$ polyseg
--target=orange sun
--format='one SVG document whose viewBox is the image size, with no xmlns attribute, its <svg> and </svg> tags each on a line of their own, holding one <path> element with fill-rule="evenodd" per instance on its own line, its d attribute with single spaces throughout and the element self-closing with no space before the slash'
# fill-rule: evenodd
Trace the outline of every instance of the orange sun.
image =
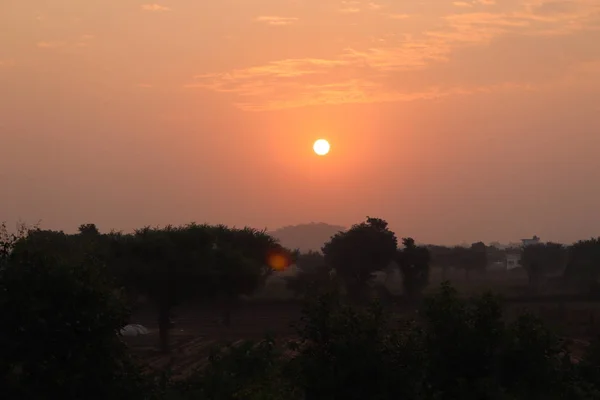
<svg viewBox="0 0 600 400">
<path fill-rule="evenodd" d="M 330 145 L 328 141 L 324 139 L 318 139 L 318 140 L 314 142 L 313 147 L 314 152 L 319 156 L 323 156 L 329 153 L 330 149 Z"/>
</svg>

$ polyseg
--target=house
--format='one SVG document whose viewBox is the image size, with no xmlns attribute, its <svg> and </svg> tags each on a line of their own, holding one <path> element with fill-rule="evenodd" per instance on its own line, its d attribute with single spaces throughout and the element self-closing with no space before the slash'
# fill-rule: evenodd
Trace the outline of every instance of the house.
<svg viewBox="0 0 600 400">
<path fill-rule="evenodd" d="M 522 245 L 523 247 L 531 245 L 539 244 L 540 243 L 540 239 L 538 236 L 534 235 L 533 238 L 529 239 L 521 239 Z"/>
<path fill-rule="evenodd" d="M 509 270 L 522 267 L 521 263 L 522 251 L 524 247 L 541 243 L 540 238 L 536 235 L 529 239 L 521 239 L 521 243 L 518 247 L 514 245 L 507 249 L 506 250 L 506 269 Z"/>
<path fill-rule="evenodd" d="M 506 257 L 506 269 L 509 270 L 513 270 L 513 269 L 522 267 L 521 262 L 521 253 L 520 251 L 516 249 L 511 249 L 513 250 L 507 250 Z"/>
</svg>

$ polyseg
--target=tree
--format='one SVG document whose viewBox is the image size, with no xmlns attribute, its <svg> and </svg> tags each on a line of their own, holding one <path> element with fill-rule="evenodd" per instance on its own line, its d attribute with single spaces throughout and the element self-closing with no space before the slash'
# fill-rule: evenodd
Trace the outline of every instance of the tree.
<svg viewBox="0 0 600 400">
<path fill-rule="evenodd" d="M 598 279 L 600 276 L 600 237 L 587 240 L 578 241 L 568 248 L 568 263 L 565 272 L 565 278 L 572 284 L 584 290 L 597 289 L 598 283 Z"/>
<path fill-rule="evenodd" d="M 25 239 L 29 231 L 26 225 L 21 223 L 17 225 L 17 230 L 14 232 L 9 232 L 6 223 L 2 222 L 0 225 L 0 267 L 1 267 L 7 264 L 12 253 L 16 245 L 21 241 Z"/>
<path fill-rule="evenodd" d="M 292 253 L 280 245 L 278 241 L 263 230 L 258 230 L 247 227 L 240 229 L 219 225 L 208 228 L 214 237 L 214 245 L 213 274 L 216 284 L 216 294 L 222 305 L 224 314 L 223 322 L 226 326 L 230 325 L 231 314 L 241 296 L 251 294 L 264 285 L 267 279 L 272 273 L 274 269 L 284 269 L 292 263 Z"/>
<path fill-rule="evenodd" d="M 253 294 L 263 281 L 263 266 L 254 260 L 247 258 L 238 251 L 230 246 L 219 245 L 214 252 L 214 262 L 212 273 L 217 291 L 217 296 L 223 306 L 223 324 L 230 327 L 232 309 L 237 306 L 240 296 Z"/>
<path fill-rule="evenodd" d="M 410 238 L 403 238 L 404 249 L 397 249 L 397 262 L 403 277 L 403 285 L 405 294 L 409 299 L 414 300 L 422 291 L 427 286 L 429 279 L 429 266 L 431 258 L 429 251 L 426 247 L 416 245 L 414 239 Z"/>
<path fill-rule="evenodd" d="M 0 313 L 2 320 L 0 327 L 0 385 L 6 398 L 54 398 L 71 399 L 142 398 L 135 383 L 142 383 L 118 335 L 119 330 L 127 321 L 128 313 L 101 264 L 71 264 L 62 259 L 40 257 L 36 254 L 21 254 L 0 267 Z"/>
<path fill-rule="evenodd" d="M 566 250 L 562 244 L 548 242 L 528 245 L 523 248 L 522 252 L 521 263 L 528 274 L 530 288 L 535 291 L 539 290 L 540 286 L 543 281 L 544 277 L 548 274 L 560 271 L 565 268 L 567 255 Z"/>
<path fill-rule="evenodd" d="M 325 262 L 335 270 L 336 276 L 340 278 L 344 284 L 348 295 L 356 301 L 364 300 L 370 282 L 373 278 L 375 272 L 384 270 L 395 258 L 397 247 L 397 239 L 394 232 L 389 230 L 387 222 L 381 219 L 367 217 L 367 221 L 353 226 L 348 231 L 336 233 L 322 248 Z"/>
<path fill-rule="evenodd" d="M 465 271 L 465 276 L 467 280 L 470 280 L 470 274 L 474 271 L 481 272 L 485 271 L 487 264 L 487 249 L 486 245 L 482 242 L 473 243 L 463 254 L 464 255 L 462 267 Z"/>
<path fill-rule="evenodd" d="M 297 273 L 293 276 L 286 277 L 286 282 L 288 289 L 292 291 L 296 296 L 302 297 L 319 290 L 327 288 L 332 281 L 331 275 L 332 271 L 330 267 L 326 264 L 322 253 L 314 251 L 309 251 L 306 253 L 299 253 L 296 258 Z"/>
<path fill-rule="evenodd" d="M 117 267 L 112 267 L 120 276 L 121 282 L 133 285 L 142 293 L 146 295 L 158 309 L 159 345 L 162 351 L 167 352 L 169 348 L 169 331 L 171 327 L 171 315 L 174 307 L 193 297 L 207 298 L 213 296 L 215 283 L 209 269 L 212 258 L 213 235 L 205 226 L 191 225 L 180 227 L 169 226 L 163 229 L 149 227 L 138 230 L 132 235 L 115 235 L 112 249 Z"/>
<path fill-rule="evenodd" d="M 98 229 L 95 224 L 91 223 L 87 223 L 79 226 L 78 230 L 80 234 L 89 235 L 99 235 L 100 233 Z"/>
<path fill-rule="evenodd" d="M 428 245 L 427 247 L 430 253 L 431 259 L 431 268 L 438 268 L 442 269 L 442 276 L 443 280 L 446 280 L 448 271 L 451 268 L 458 268 L 457 260 L 455 254 L 455 249 L 450 247 L 444 246 L 432 245 Z"/>
</svg>

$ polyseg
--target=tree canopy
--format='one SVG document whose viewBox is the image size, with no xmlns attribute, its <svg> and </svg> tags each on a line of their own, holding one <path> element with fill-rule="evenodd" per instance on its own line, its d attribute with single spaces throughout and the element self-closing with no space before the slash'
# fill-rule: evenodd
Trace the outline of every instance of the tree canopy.
<svg viewBox="0 0 600 400">
<path fill-rule="evenodd" d="M 397 247 L 397 239 L 395 233 L 388 229 L 388 223 L 383 219 L 367 217 L 367 221 L 353 226 L 347 231 L 337 233 L 322 248 L 325 262 L 335 270 L 337 276 L 342 280 L 349 295 L 357 300 L 365 296 L 368 284 L 373 278 L 375 272 L 384 270 L 395 258 Z"/>
</svg>

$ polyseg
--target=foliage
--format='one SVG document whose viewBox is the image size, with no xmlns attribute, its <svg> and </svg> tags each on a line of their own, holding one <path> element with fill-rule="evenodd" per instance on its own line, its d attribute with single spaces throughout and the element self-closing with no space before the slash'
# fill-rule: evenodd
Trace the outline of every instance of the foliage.
<svg viewBox="0 0 600 400">
<path fill-rule="evenodd" d="M 565 273 L 565 277 L 570 283 L 579 287 L 585 290 L 593 289 L 597 291 L 598 287 L 598 279 L 600 276 L 600 237 L 587 240 L 579 241 L 572 245 L 568 251 L 568 264 Z"/>
<path fill-rule="evenodd" d="M 366 290 L 375 272 L 384 270 L 395 260 L 403 274 L 406 293 L 415 299 L 428 284 L 429 263 L 464 268 L 466 273 L 486 267 L 489 248 L 479 241 L 469 248 L 421 247 L 410 238 L 403 239 L 403 248 L 398 250 L 396 236 L 382 219 L 369 218 L 364 222 L 333 236 L 320 252 L 293 255 L 263 231 L 194 224 L 176 227 L 144 228 L 130 234 L 100 233 L 94 224 L 83 224 L 76 234 L 24 228 L 13 235 L 0 225 L 0 312 L 5 320 L 0 327 L 0 382 L 8 398 L 122 399 L 306 400 L 339 398 L 352 399 L 464 400 L 583 399 L 600 398 L 600 342 L 592 345 L 579 364 L 573 363 L 565 343 L 530 314 L 509 322 L 503 314 L 501 299 L 491 294 L 465 299 L 446 283 L 433 296 L 427 297 L 418 313 L 400 321 L 375 301 L 365 306 Z M 227 318 L 242 295 L 251 295 L 271 273 L 276 259 L 285 265 L 295 259 L 300 273 L 287 283 L 306 299 L 305 313 L 297 328 L 297 340 L 286 349 L 275 339 L 224 346 L 213 351 L 207 365 L 184 380 L 141 375 L 117 333 L 129 319 L 122 294 L 146 294 L 157 305 L 162 348 L 168 345 L 169 318 L 174 307 L 190 301 L 219 301 L 224 305 Z M 568 249 L 567 278 L 579 282 L 595 282 L 600 272 L 600 238 L 576 243 Z M 528 246 L 522 258 L 531 275 L 554 269 L 567 252 L 558 244 Z M 335 271 L 350 296 L 342 297 L 330 273 Z"/>
<path fill-rule="evenodd" d="M 260 342 L 246 341 L 234 345 L 218 346 L 211 351 L 208 366 L 196 369 L 187 380 L 173 383 L 171 390 L 171 398 L 183 400 L 232 400 L 236 399 L 245 400 L 278 400 L 298 398 L 297 394 L 289 381 L 284 377 L 285 359 L 281 350 L 276 346 L 276 342 L 272 338 L 268 337 Z"/>
<path fill-rule="evenodd" d="M 336 233 L 322 248 L 325 262 L 332 267 L 345 286 L 348 294 L 354 301 L 360 301 L 365 298 L 369 282 L 373 279 L 375 272 L 384 270 L 396 256 L 397 239 L 394 233 L 388 229 L 388 223 L 381 219 L 367 217 L 367 221 L 353 226 L 348 231 Z"/>
<path fill-rule="evenodd" d="M 422 292 L 429 282 L 429 266 L 431 258 L 429 251 L 426 247 L 416 245 L 414 239 L 410 238 L 405 238 L 402 240 L 404 249 L 398 249 L 397 254 L 396 261 L 400 268 L 403 278 L 403 285 L 405 294 L 409 299 L 413 299 Z"/>
<path fill-rule="evenodd" d="M 470 279 L 471 272 L 481 272 L 485 270 L 488 262 L 488 248 L 483 242 L 477 242 L 468 247 L 456 246 L 452 247 L 440 246 L 427 246 L 431 254 L 431 262 L 433 266 L 442 268 L 445 273 L 450 268 L 464 270 L 466 279 Z M 495 252 L 493 257 L 498 258 L 497 252 Z"/>
<path fill-rule="evenodd" d="M 10 256 L 18 242 L 25 239 L 29 230 L 25 224 L 18 224 L 17 227 L 16 232 L 9 232 L 6 222 L 2 222 L 0 225 L 0 267 L 4 266 L 8 261 Z"/>
<path fill-rule="evenodd" d="M 565 247 L 561 244 L 549 242 L 528 245 L 523 248 L 522 252 L 521 263 L 528 273 L 530 286 L 534 290 L 538 290 L 540 285 L 547 274 L 560 271 L 565 268 L 567 253 Z"/>
<path fill-rule="evenodd" d="M 320 290 L 330 288 L 333 283 L 332 270 L 325 262 L 323 254 L 315 251 L 309 251 L 306 253 L 301 253 L 296 256 L 296 263 L 297 271 L 295 275 L 286 277 L 286 282 L 287 288 L 291 291 L 298 297 L 304 297 L 308 295 L 317 293 Z"/>
<path fill-rule="evenodd" d="M 420 318 L 397 323 L 376 303 L 366 307 L 349 306 L 334 292 L 321 295 L 318 299 L 307 302 L 303 318 L 298 328 L 299 340 L 290 346 L 294 353 L 286 356 L 272 347 L 272 342 L 263 343 L 262 347 L 243 347 L 219 354 L 233 354 L 237 359 L 213 364 L 203 371 L 198 371 L 192 381 L 196 388 L 203 388 L 205 397 L 197 398 L 236 399 L 235 393 L 246 393 L 247 398 L 257 398 L 255 388 L 261 387 L 263 399 L 329 399 L 334 398 L 357 399 L 423 399 L 427 400 L 524 399 L 591 399 L 597 393 L 598 359 L 590 357 L 583 368 L 572 363 L 563 342 L 532 316 L 524 315 L 510 324 L 503 318 L 500 299 L 490 294 L 470 299 L 461 299 L 455 290 L 445 284 L 436 295 L 428 298 Z"/>
<path fill-rule="evenodd" d="M 70 264 L 60 260 L 51 259 L 43 260 L 36 256 L 29 258 L 21 254 L 0 268 L 0 315 L 4 316 L 0 329 L 0 378 L 5 398 L 55 398 L 72 399 L 141 398 L 137 393 L 142 382 L 141 377 L 117 334 L 128 318 L 128 312 L 114 290 L 101 265 Z"/>
</svg>

